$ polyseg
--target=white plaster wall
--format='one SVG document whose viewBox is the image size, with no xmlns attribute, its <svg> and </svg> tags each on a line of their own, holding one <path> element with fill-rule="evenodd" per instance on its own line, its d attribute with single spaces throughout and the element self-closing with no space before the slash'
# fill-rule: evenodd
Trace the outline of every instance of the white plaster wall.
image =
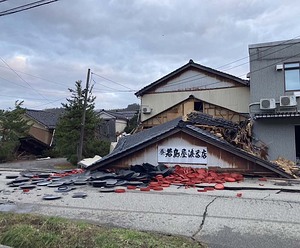
<svg viewBox="0 0 300 248">
<path fill-rule="evenodd" d="M 123 132 L 127 125 L 127 121 L 123 120 L 116 120 L 115 124 L 116 126 L 116 132 L 120 132 L 119 133 Z"/>
</svg>

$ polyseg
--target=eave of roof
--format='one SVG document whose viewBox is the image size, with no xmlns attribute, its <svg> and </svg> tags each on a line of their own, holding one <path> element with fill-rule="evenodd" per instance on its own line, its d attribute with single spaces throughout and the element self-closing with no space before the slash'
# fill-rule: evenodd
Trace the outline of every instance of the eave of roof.
<svg viewBox="0 0 300 248">
<path fill-rule="evenodd" d="M 232 80 L 245 86 L 249 86 L 249 80 L 245 80 L 235 76 L 216 70 L 202 65 L 196 63 L 191 59 L 188 63 L 179 68 L 163 77 L 152 83 L 146 86 L 134 94 L 138 97 L 141 96 L 147 91 L 165 81 L 171 78 L 189 68 L 194 68 L 213 74 Z"/>
<path fill-rule="evenodd" d="M 280 112 L 278 113 L 262 113 L 254 114 L 253 120 L 254 119 L 260 119 L 273 118 L 277 118 L 294 117 L 300 117 L 300 112 Z"/>
</svg>

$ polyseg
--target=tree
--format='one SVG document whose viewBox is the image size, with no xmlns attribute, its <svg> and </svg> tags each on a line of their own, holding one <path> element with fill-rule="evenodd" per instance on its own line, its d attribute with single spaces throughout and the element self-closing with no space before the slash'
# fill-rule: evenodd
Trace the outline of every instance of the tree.
<svg viewBox="0 0 300 248">
<path fill-rule="evenodd" d="M 72 163 L 78 163 L 78 158 L 77 154 L 80 136 L 80 130 L 82 121 L 82 117 L 84 105 L 85 91 L 82 87 L 82 81 L 75 81 L 75 89 L 68 89 L 71 93 L 70 99 L 66 99 L 67 103 L 62 105 L 65 109 L 65 113 L 60 119 L 56 128 L 56 149 L 60 155 L 65 156 Z M 108 153 L 109 149 L 109 145 L 106 143 L 98 139 L 96 134 L 100 123 L 100 119 L 98 115 L 94 110 L 96 97 L 92 95 L 92 86 L 88 93 L 86 109 L 86 113 L 83 146 L 83 157 L 93 157 L 97 154 L 102 156 Z"/>
<path fill-rule="evenodd" d="M 136 103 L 132 103 L 134 104 L 130 104 L 126 107 L 128 108 L 125 108 L 125 110 L 132 111 L 138 111 L 140 109 L 140 105 Z"/>
<path fill-rule="evenodd" d="M 136 129 L 138 125 L 138 119 L 139 115 L 137 112 L 129 121 L 125 129 L 124 128 L 124 132 L 129 133 L 130 133 Z"/>
<path fill-rule="evenodd" d="M 0 161 L 12 160 L 16 158 L 17 152 L 20 145 L 19 139 L 26 136 L 28 133 L 30 126 L 24 118 L 25 110 L 22 106 L 23 102 L 16 101 L 14 110 L 0 110 Z"/>
</svg>

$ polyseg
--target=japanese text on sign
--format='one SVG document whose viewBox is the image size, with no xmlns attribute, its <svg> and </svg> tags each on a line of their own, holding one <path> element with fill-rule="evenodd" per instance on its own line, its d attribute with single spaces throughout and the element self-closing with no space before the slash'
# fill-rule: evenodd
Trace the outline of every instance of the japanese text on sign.
<svg viewBox="0 0 300 248">
<path fill-rule="evenodd" d="M 179 147 L 159 146 L 158 149 L 158 162 L 179 163 L 207 164 L 207 147 Z"/>
</svg>

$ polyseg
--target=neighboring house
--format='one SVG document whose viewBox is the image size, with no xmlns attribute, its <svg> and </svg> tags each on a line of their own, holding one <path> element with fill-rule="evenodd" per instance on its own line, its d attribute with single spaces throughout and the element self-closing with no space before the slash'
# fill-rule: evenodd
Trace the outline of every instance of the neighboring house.
<svg viewBox="0 0 300 248">
<path fill-rule="evenodd" d="M 132 119 L 138 112 L 138 110 L 111 110 L 111 112 L 119 114 L 121 114 L 128 120 Z"/>
<path fill-rule="evenodd" d="M 193 122 L 189 121 L 182 121 L 180 117 L 165 123 L 122 138 L 121 138 L 117 144 L 116 148 L 111 153 L 100 160 L 90 167 L 91 170 L 96 170 L 102 168 L 128 168 L 132 165 L 147 163 L 155 165 L 162 163 L 171 166 L 178 164 L 184 166 L 211 168 L 221 171 L 235 171 L 257 175 L 280 176 L 290 178 L 291 176 L 278 166 L 243 150 L 233 145 L 222 138 L 215 135 L 210 132 L 195 125 L 195 121 L 198 124 L 228 128 L 234 127 L 235 123 L 220 119 L 215 119 L 207 114 L 200 114 Z"/>
<path fill-rule="evenodd" d="M 101 119 L 100 127 L 99 129 L 100 135 L 100 139 L 103 139 L 108 141 L 113 142 L 117 141 L 117 136 L 123 132 L 127 125 L 128 121 L 127 116 L 123 114 L 120 112 L 110 111 L 102 109 L 103 110 L 99 110 L 99 115 Z"/>
<path fill-rule="evenodd" d="M 191 60 L 188 63 L 167 75 L 136 92 L 135 95 L 141 99 L 141 126 L 144 128 L 149 128 L 166 122 L 178 117 L 183 116 L 193 111 L 197 111 L 234 121 L 241 121 L 245 119 L 248 113 L 248 109 L 250 90 L 248 81 L 196 63 Z"/>
<path fill-rule="evenodd" d="M 300 39 L 292 40 L 266 43 L 249 45 L 250 67 L 250 81 L 251 85 L 250 92 L 250 113 L 254 120 L 254 136 L 265 143 L 269 148 L 269 159 L 274 160 L 281 156 L 295 162 L 300 159 L 300 114 L 299 110 L 300 104 L 299 98 L 300 94 Z"/>
<path fill-rule="evenodd" d="M 31 125 L 29 132 L 29 136 L 25 138 L 21 139 L 21 149 L 29 152 L 35 154 L 41 154 L 43 150 L 49 148 L 53 145 L 53 141 L 55 132 L 55 128 L 58 121 L 59 117 L 62 113 L 63 110 L 58 111 L 54 112 L 39 110 L 33 110 L 27 109 L 24 118 L 28 120 L 28 124 Z"/>
</svg>

